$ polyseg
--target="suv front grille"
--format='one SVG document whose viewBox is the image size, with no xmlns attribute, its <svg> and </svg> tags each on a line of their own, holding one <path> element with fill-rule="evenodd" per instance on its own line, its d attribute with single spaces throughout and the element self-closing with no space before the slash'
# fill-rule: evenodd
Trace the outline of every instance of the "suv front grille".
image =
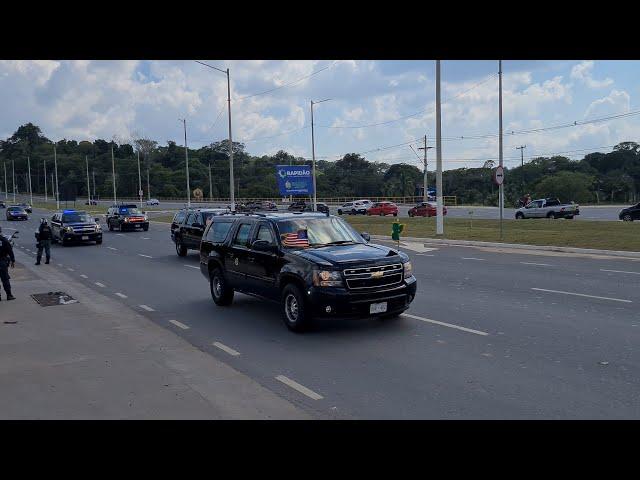
<svg viewBox="0 0 640 480">
<path fill-rule="evenodd" d="M 395 285 L 401 283 L 403 276 L 403 268 L 402 264 L 392 264 L 388 265 L 377 266 L 345 269 L 344 274 L 348 288 L 353 290 L 362 289 L 369 289 Z"/>
</svg>

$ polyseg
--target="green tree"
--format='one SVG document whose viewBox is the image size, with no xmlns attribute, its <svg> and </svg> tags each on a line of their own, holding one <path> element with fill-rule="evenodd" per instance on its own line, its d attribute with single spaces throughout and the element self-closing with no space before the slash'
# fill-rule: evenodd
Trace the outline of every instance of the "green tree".
<svg viewBox="0 0 640 480">
<path fill-rule="evenodd" d="M 594 200 L 594 196 L 591 189 L 594 179 L 593 177 L 582 173 L 575 173 L 563 171 L 546 177 L 537 183 L 534 190 L 536 198 L 557 197 L 564 202 L 574 201 L 580 203 L 589 202 Z"/>
</svg>

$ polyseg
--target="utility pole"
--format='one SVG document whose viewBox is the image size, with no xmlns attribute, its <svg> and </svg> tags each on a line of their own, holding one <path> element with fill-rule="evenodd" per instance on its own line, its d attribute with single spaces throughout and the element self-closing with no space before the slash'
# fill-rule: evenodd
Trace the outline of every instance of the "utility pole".
<svg viewBox="0 0 640 480">
<path fill-rule="evenodd" d="M 91 196 L 90 181 L 88 163 L 88 157 L 89 156 L 85 155 L 86 168 L 87 180 L 87 192 L 89 204 L 90 207 L 91 205 Z"/>
<path fill-rule="evenodd" d="M 312 165 L 313 187 L 313 203 L 312 208 L 314 212 L 317 211 L 317 202 L 316 179 L 316 169 L 315 152 L 314 129 L 314 121 L 313 108 L 314 104 L 318 104 L 329 100 L 331 99 L 326 99 L 318 102 L 311 100 L 310 104 L 311 108 L 311 122 L 312 144 Z"/>
<path fill-rule="evenodd" d="M 212 194 L 212 179 L 211 166 L 211 162 L 209 162 L 209 187 L 210 187 L 209 191 L 209 195 L 210 201 L 211 201 L 213 197 Z"/>
<path fill-rule="evenodd" d="M 54 159 L 55 181 L 55 187 L 56 205 L 56 209 L 60 210 L 59 197 L 59 191 L 57 163 L 57 158 L 56 145 L 54 142 Z"/>
<path fill-rule="evenodd" d="M 499 62 L 499 166 L 503 169 L 503 137 L 502 114 L 502 64 L 500 59 Z M 500 224 L 500 239 L 503 240 L 503 227 L 504 205 L 504 181 L 499 186 L 499 202 Z"/>
<path fill-rule="evenodd" d="M 114 150 L 112 145 L 112 170 L 113 184 L 113 188 L 114 204 L 118 203 L 117 202 L 116 187 L 115 166 L 115 163 Z"/>
<path fill-rule="evenodd" d="M 151 199 L 150 194 L 149 174 L 149 168 L 147 165 L 147 182 L 148 200 L 150 200 Z"/>
<path fill-rule="evenodd" d="M 46 204 L 48 200 L 47 193 L 47 178 L 46 163 L 46 159 L 44 159 L 44 188 L 45 198 L 45 202 Z"/>
<path fill-rule="evenodd" d="M 92 172 L 93 188 L 93 197 L 95 200 L 96 196 L 96 191 L 95 174 L 95 170 L 96 169 L 92 168 Z"/>
<path fill-rule="evenodd" d="M 30 161 L 30 158 L 28 155 L 28 185 L 30 197 L 30 205 L 33 206 L 32 184 L 31 181 Z"/>
<path fill-rule="evenodd" d="M 15 205 L 16 199 L 16 193 L 15 174 L 15 162 L 12 158 L 12 173 L 13 193 L 13 201 Z"/>
<path fill-rule="evenodd" d="M 138 148 L 137 157 L 138 169 L 139 185 L 139 189 L 140 207 L 141 211 L 143 207 L 142 203 L 143 201 L 143 195 L 141 183 L 140 159 L 140 152 Z"/>
<path fill-rule="evenodd" d="M 436 60 L 436 144 L 437 162 L 436 166 L 437 170 L 436 179 L 436 197 L 437 195 L 436 224 L 437 227 L 436 232 L 437 235 L 444 235 L 443 208 L 442 175 L 442 156 L 441 133 L 441 91 L 440 68 L 440 60 Z"/>
<path fill-rule="evenodd" d="M 3 162 L 4 170 L 4 176 L 5 194 L 5 200 L 9 199 L 8 198 L 8 194 L 7 179 L 6 166 L 6 162 Z"/>
<path fill-rule="evenodd" d="M 522 194 L 524 194 L 524 166 L 523 155 L 523 151 L 526 147 L 526 145 L 522 145 L 524 146 L 517 147 L 515 148 L 521 151 L 521 181 L 522 185 L 521 190 L 522 188 Z"/>
<path fill-rule="evenodd" d="M 427 137 L 425 134 L 424 139 L 424 147 L 419 147 L 418 150 L 424 150 L 424 177 L 423 186 L 424 190 L 423 195 L 423 201 L 426 202 L 428 201 L 428 196 L 427 189 L 428 185 L 427 170 L 427 150 L 434 147 L 427 147 Z"/>
<path fill-rule="evenodd" d="M 188 151 L 187 142 L 186 123 L 186 119 L 181 119 L 184 125 L 185 150 L 186 168 L 186 177 L 187 197 L 187 201 L 188 199 L 187 206 L 189 207 L 191 206 L 190 199 L 190 193 L 189 174 Z"/>
</svg>

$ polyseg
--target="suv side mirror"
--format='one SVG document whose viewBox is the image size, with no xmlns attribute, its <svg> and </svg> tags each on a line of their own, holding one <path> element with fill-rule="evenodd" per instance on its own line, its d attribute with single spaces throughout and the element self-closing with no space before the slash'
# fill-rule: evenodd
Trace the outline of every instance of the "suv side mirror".
<svg viewBox="0 0 640 480">
<path fill-rule="evenodd" d="M 370 242 L 371 238 L 370 239 L 370 234 L 366 232 L 361 232 L 361 235 L 363 239 L 367 242 Z"/>
<path fill-rule="evenodd" d="M 269 242 L 265 240 L 256 240 L 252 243 L 251 247 L 253 250 L 266 252 L 275 251 L 275 246 L 273 245 Z"/>
</svg>

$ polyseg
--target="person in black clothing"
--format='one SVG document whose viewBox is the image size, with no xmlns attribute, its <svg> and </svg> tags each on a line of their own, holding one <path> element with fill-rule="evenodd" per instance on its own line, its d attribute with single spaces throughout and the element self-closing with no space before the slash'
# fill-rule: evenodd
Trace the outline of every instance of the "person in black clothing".
<svg viewBox="0 0 640 480">
<path fill-rule="evenodd" d="M 7 296 L 7 300 L 11 300 L 15 299 L 11 292 L 10 277 L 8 271 L 9 267 L 14 268 L 15 266 L 15 259 L 12 247 L 8 240 L 1 234 L 2 230 L 0 226 L 0 280 Z"/>
<path fill-rule="evenodd" d="M 41 223 L 37 232 L 36 231 L 37 247 L 37 258 L 36 265 L 40 265 L 42 254 L 44 248 L 46 255 L 46 259 L 45 263 L 48 264 L 50 263 L 50 250 L 52 235 L 52 231 L 46 219 L 42 217 Z"/>
</svg>

